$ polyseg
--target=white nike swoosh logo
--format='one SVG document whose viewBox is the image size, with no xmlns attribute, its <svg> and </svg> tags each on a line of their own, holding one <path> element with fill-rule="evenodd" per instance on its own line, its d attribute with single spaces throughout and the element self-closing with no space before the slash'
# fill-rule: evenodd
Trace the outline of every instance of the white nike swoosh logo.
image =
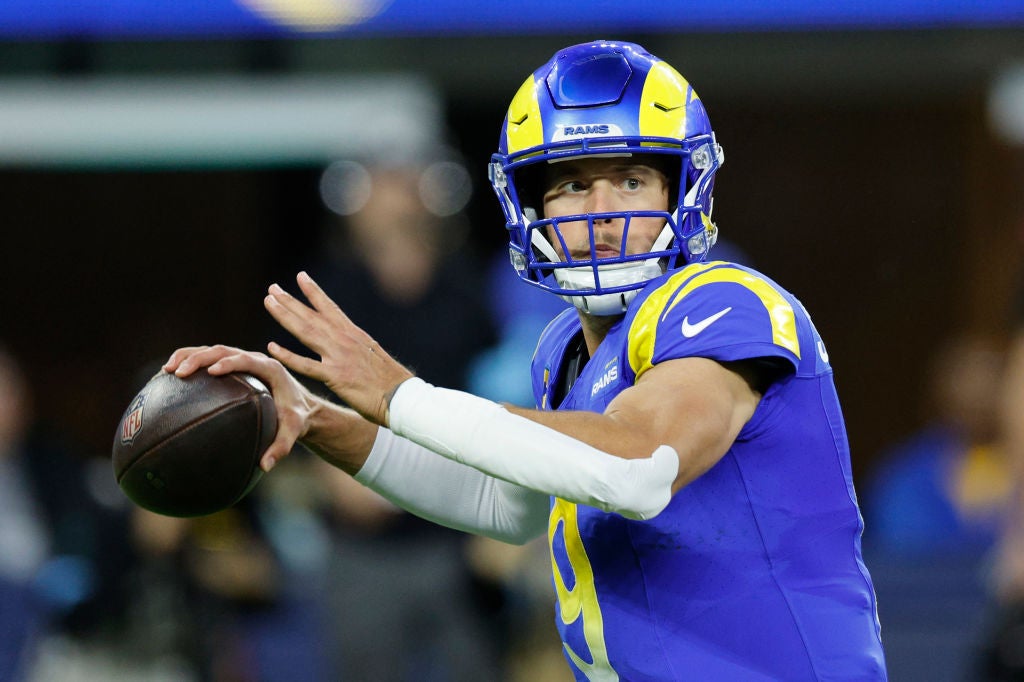
<svg viewBox="0 0 1024 682">
<path fill-rule="evenodd" d="M 688 316 L 684 317 L 682 324 L 681 330 L 684 337 L 691 338 L 702 332 L 708 327 L 732 310 L 731 306 L 693 324 L 689 323 Z"/>
</svg>

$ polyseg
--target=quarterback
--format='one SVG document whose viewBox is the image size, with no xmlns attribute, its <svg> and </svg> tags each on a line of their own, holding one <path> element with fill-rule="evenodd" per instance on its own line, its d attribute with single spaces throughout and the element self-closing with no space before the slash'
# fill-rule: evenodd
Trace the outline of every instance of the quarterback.
<svg viewBox="0 0 1024 682">
<path fill-rule="evenodd" d="M 568 664 L 578 680 L 772 680 L 886 680 L 872 580 L 861 555 L 862 522 L 852 481 L 848 440 L 825 345 L 801 303 L 766 275 L 710 256 L 718 231 L 711 217 L 713 183 L 724 157 L 701 100 L 678 71 L 633 43 L 599 41 L 565 48 L 527 78 L 511 102 L 488 172 L 508 228 L 511 264 L 527 286 L 540 287 L 575 304 L 551 322 L 539 340 L 532 368 L 537 410 L 506 406 L 425 383 L 392 358 L 341 311 L 305 273 L 296 278 L 305 302 L 272 284 L 264 301 L 270 314 L 314 353 L 308 358 L 270 343 L 267 355 L 222 346 L 181 348 L 170 356 L 165 371 L 253 372 L 271 386 L 279 412 L 279 431 L 261 463 L 268 470 L 298 442 L 406 509 L 439 523 L 512 543 L 547 534 L 556 602 L 555 616 Z M 350 407 L 342 407 L 310 394 L 288 370 L 322 381 Z"/>
</svg>

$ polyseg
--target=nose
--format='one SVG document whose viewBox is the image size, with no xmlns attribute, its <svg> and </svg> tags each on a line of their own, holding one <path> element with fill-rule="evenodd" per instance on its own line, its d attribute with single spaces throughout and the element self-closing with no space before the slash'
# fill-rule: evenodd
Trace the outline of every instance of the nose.
<svg viewBox="0 0 1024 682">
<path fill-rule="evenodd" d="M 601 213 L 615 211 L 618 207 L 616 195 L 614 188 L 609 181 L 601 179 L 594 182 L 588 195 L 585 208 L 587 213 Z M 612 218 L 604 218 L 599 222 L 611 222 Z"/>
</svg>

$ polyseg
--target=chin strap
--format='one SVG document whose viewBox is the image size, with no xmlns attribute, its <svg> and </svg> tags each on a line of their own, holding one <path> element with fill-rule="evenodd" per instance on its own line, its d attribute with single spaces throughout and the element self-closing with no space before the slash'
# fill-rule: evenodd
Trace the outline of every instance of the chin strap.
<svg viewBox="0 0 1024 682">
<path fill-rule="evenodd" d="M 660 276 L 664 271 L 659 257 L 641 261 L 597 266 L 602 288 L 608 288 L 645 282 Z M 621 315 L 639 292 L 638 287 L 624 292 L 601 294 L 561 295 L 563 299 L 585 313 L 597 316 Z M 554 277 L 559 286 L 566 289 L 585 290 L 598 289 L 592 266 L 579 267 L 554 269 Z M 537 230 L 531 230 L 531 243 L 552 263 L 562 262 L 549 241 Z M 665 251 L 675 235 L 667 223 L 651 248 L 651 252 Z M 526 209 L 524 217 L 529 221 L 536 219 L 536 213 L 531 209 Z"/>
</svg>

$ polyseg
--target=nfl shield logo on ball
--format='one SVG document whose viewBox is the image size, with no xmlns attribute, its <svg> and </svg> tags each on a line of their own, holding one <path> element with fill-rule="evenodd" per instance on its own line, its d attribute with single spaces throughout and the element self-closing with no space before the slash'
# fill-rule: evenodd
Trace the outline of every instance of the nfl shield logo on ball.
<svg viewBox="0 0 1024 682">
<path fill-rule="evenodd" d="M 121 436 L 121 443 L 126 445 L 131 443 L 142 428 L 143 422 L 143 406 L 146 398 L 145 394 L 139 394 L 129 407 L 122 421 Z"/>
</svg>

